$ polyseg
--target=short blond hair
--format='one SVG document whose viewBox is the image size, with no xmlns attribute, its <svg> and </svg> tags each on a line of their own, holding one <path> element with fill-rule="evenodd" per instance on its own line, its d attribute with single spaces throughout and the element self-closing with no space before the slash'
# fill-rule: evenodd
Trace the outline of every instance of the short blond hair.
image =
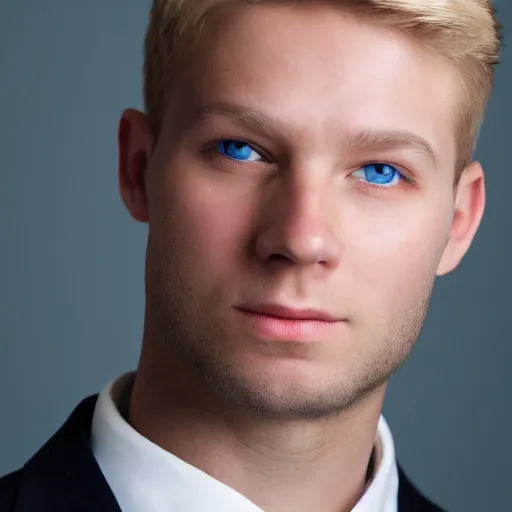
<svg viewBox="0 0 512 512">
<path fill-rule="evenodd" d="M 354 9 L 363 15 L 368 15 L 390 27 L 404 32 L 450 61 L 459 72 L 463 91 L 463 97 L 457 113 L 458 158 L 456 164 L 456 177 L 471 162 L 477 137 L 494 83 L 494 65 L 498 63 L 502 45 L 502 40 L 495 10 L 490 0 L 329 0 L 335 4 Z M 176 72 L 177 56 L 181 54 L 180 42 L 184 34 L 198 34 L 200 29 L 214 9 L 229 4 L 283 3 L 290 0 L 153 0 L 149 24 L 145 41 L 144 82 L 144 99 L 146 111 L 156 135 L 160 129 L 169 91 Z"/>
</svg>

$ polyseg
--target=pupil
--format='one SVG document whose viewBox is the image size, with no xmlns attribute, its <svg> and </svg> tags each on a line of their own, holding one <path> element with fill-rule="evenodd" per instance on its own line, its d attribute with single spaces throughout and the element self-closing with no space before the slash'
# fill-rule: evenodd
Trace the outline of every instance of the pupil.
<svg viewBox="0 0 512 512">
<path fill-rule="evenodd" d="M 241 149 L 246 145 L 243 142 L 239 141 L 235 141 L 235 145 L 236 149 Z"/>
</svg>

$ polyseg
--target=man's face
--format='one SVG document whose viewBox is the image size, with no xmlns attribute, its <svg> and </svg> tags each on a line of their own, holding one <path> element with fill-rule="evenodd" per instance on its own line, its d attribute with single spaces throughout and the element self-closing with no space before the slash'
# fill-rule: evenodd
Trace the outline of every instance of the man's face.
<svg viewBox="0 0 512 512">
<path fill-rule="evenodd" d="M 457 91 L 452 72 L 441 58 L 430 54 L 406 36 L 351 15 L 333 6 L 319 4 L 291 6 L 261 5 L 231 9 L 213 17 L 185 62 L 187 70 L 177 78 L 160 136 L 146 174 L 150 228 L 147 265 L 148 311 L 177 359 L 220 395 L 263 415 L 283 418 L 320 417 L 345 409 L 365 393 L 379 387 L 398 368 L 410 352 L 422 326 L 436 272 L 450 234 L 454 212 L 453 180 L 456 155 L 454 112 Z M 249 313 L 264 305 L 276 305 L 297 310 L 312 309 L 328 313 L 335 321 L 300 323 Z"/>
</svg>

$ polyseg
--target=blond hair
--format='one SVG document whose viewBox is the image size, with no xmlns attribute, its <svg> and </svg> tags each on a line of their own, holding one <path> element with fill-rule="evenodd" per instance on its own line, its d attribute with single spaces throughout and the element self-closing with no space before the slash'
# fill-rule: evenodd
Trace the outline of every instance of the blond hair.
<svg viewBox="0 0 512 512">
<path fill-rule="evenodd" d="M 450 61 L 458 70 L 463 90 L 462 101 L 457 113 L 458 159 L 456 163 L 456 177 L 469 164 L 472 158 L 477 137 L 494 81 L 494 65 L 498 63 L 502 42 L 495 11 L 490 0 L 331 0 L 334 4 L 355 9 L 363 15 L 368 15 L 390 27 L 404 32 Z M 275 2 L 286 2 L 290 0 L 153 0 L 145 44 L 144 83 L 144 98 L 146 111 L 156 135 L 160 129 L 167 98 L 176 70 L 176 58 L 181 53 L 180 43 L 183 35 L 197 33 L 214 9 L 229 4 L 242 3 L 253 4 Z"/>
</svg>

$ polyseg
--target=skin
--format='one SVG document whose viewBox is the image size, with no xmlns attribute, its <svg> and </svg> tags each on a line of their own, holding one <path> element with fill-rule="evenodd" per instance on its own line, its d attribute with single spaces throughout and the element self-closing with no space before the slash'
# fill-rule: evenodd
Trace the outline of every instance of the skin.
<svg viewBox="0 0 512 512">
<path fill-rule="evenodd" d="M 135 220 L 149 224 L 146 273 L 146 315 L 142 353 L 130 401 L 129 422 L 145 437 L 239 491 L 266 511 L 350 511 L 361 495 L 389 377 L 405 361 L 420 334 L 435 278 L 454 269 L 469 248 L 483 214 L 485 193 L 482 167 L 476 162 L 467 167 L 453 190 L 456 149 L 454 114 L 459 92 L 456 74 L 440 56 L 429 53 L 408 37 L 329 4 L 317 3 L 291 7 L 272 4 L 226 8 L 213 16 L 184 62 L 192 63 L 174 82 L 160 135 L 154 139 L 145 115 L 132 109 L 124 112 L 119 129 L 120 189 L 124 203 Z M 300 308 L 320 308 L 340 320 L 313 342 L 293 343 L 263 338 L 235 307 L 255 302 L 272 302 Z M 361 166 L 377 162 L 393 164 L 407 178 L 392 187 L 373 185 L 361 179 Z M 215 150 L 218 139 L 248 140 L 262 160 L 238 163 Z M 436 158 L 407 141 L 361 139 L 358 133 L 375 132 L 411 132 L 428 143 Z M 268 117 L 266 124 L 256 124 L 251 116 L 240 117 L 248 108 Z"/>
</svg>

